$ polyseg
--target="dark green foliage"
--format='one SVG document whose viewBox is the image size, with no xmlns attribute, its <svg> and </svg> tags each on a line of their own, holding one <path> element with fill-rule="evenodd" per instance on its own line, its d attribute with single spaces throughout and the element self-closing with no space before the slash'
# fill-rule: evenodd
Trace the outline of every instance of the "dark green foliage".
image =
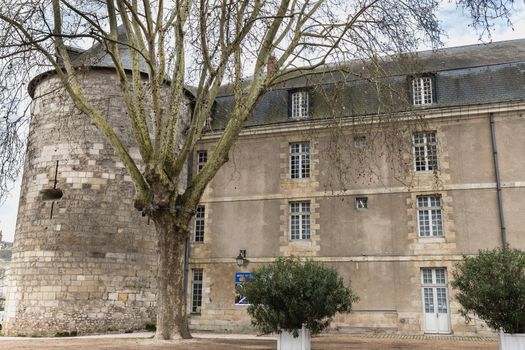
<svg viewBox="0 0 525 350">
<path fill-rule="evenodd" d="M 482 250 L 476 257 L 464 257 L 464 261 L 458 264 L 453 274 L 454 280 L 451 285 L 458 290 L 456 297 L 462 307 L 461 313 L 469 320 L 468 313 L 474 313 L 496 331 L 501 328 L 508 333 L 525 333 L 525 277 L 524 273 L 525 263 L 525 252 L 507 247 L 490 250 Z"/>
<path fill-rule="evenodd" d="M 55 337 L 74 337 L 78 336 L 78 332 L 77 331 L 73 331 L 69 332 L 65 331 L 66 332 L 57 332 L 55 335 Z"/>
<path fill-rule="evenodd" d="M 254 272 L 254 280 L 244 285 L 244 293 L 251 304 L 247 309 L 252 318 L 252 324 L 265 333 L 279 332 L 285 330 L 293 333 L 297 337 L 297 330 L 301 328 L 303 324 L 313 333 L 319 333 L 329 325 L 333 316 L 338 312 L 350 312 L 352 305 L 358 298 L 349 287 L 345 286 L 343 280 L 334 269 L 327 267 L 320 263 L 309 260 L 304 262 L 294 258 L 280 258 L 273 264 L 264 266 Z"/>
<path fill-rule="evenodd" d="M 145 330 L 151 332 L 157 331 L 156 330 L 156 324 L 148 322 L 148 323 L 145 324 Z"/>
</svg>

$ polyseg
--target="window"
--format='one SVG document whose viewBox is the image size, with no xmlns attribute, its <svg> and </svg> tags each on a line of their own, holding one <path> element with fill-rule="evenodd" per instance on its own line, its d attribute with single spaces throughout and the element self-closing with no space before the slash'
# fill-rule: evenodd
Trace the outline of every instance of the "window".
<svg viewBox="0 0 525 350">
<path fill-rule="evenodd" d="M 448 311 L 447 282 L 447 272 L 445 268 L 423 268 L 421 271 L 421 280 L 423 288 L 423 292 L 424 310 L 426 314 L 432 314 L 432 318 L 436 316 L 436 311 L 440 314 L 446 314 Z"/>
<path fill-rule="evenodd" d="M 308 91 L 304 90 L 296 91 L 290 93 L 290 119 L 304 119 L 309 117 L 309 95 Z"/>
<path fill-rule="evenodd" d="M 192 300 L 191 313 L 200 313 L 202 304 L 202 297 L 203 269 L 192 269 Z"/>
<path fill-rule="evenodd" d="M 310 239 L 311 234 L 310 227 L 310 202 L 290 202 L 289 205 L 290 227 L 290 240 L 303 240 Z"/>
<path fill-rule="evenodd" d="M 203 206 L 198 206 L 195 212 L 195 232 L 194 241 L 200 243 L 204 242 L 205 220 L 205 207 Z"/>
<path fill-rule="evenodd" d="M 420 237 L 439 237 L 443 236 L 442 210 L 441 205 L 441 197 L 438 195 L 433 195 L 431 196 L 418 196 L 417 199 L 418 223 Z"/>
<path fill-rule="evenodd" d="M 355 148 L 360 149 L 365 149 L 367 146 L 367 141 L 366 136 L 363 135 L 353 136 L 353 144 Z"/>
<path fill-rule="evenodd" d="M 433 91 L 433 78 L 430 76 L 424 76 L 422 77 L 417 77 L 412 79 L 412 93 L 413 105 L 419 106 L 424 105 L 428 105 L 432 104 L 434 100 Z"/>
<path fill-rule="evenodd" d="M 446 313 L 448 308 L 448 300 L 446 291 L 447 279 L 447 272 L 445 268 L 421 268 L 422 284 L 425 287 L 423 291 L 424 292 L 425 312 L 427 313 L 431 313 L 435 312 L 434 304 L 437 304 L 440 313 Z"/>
<path fill-rule="evenodd" d="M 356 200 L 356 208 L 359 209 L 367 209 L 368 207 L 368 198 L 366 197 L 357 197 Z"/>
<path fill-rule="evenodd" d="M 435 132 L 421 132 L 413 135 L 413 145 L 414 161 L 415 171 L 430 171 L 437 170 L 437 138 Z"/>
<path fill-rule="evenodd" d="M 309 178 L 310 174 L 310 145 L 307 141 L 306 143 L 290 143 L 290 178 L 293 179 Z"/>
<path fill-rule="evenodd" d="M 197 152 L 197 165 L 198 171 L 196 172 L 200 172 L 206 163 L 207 161 L 207 152 L 206 150 L 202 150 Z"/>
<path fill-rule="evenodd" d="M 212 125 L 212 122 L 213 120 L 211 116 L 209 116 L 209 117 L 205 119 L 204 125 L 204 129 L 206 130 L 210 130 Z"/>
</svg>

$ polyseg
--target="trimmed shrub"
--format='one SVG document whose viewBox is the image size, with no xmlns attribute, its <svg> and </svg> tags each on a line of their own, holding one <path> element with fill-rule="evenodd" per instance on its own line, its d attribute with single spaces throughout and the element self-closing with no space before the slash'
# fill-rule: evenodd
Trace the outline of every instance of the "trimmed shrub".
<svg viewBox="0 0 525 350">
<path fill-rule="evenodd" d="M 317 262 L 310 260 L 303 262 L 296 258 L 278 258 L 274 264 L 263 266 L 254 272 L 254 279 L 243 287 L 243 292 L 250 304 L 248 311 L 252 318 L 252 324 L 264 333 L 280 333 L 282 329 L 293 333 L 296 338 L 303 324 L 314 334 L 322 331 L 329 325 L 334 315 L 339 312 L 351 312 L 352 304 L 358 301 L 358 297 L 345 285 L 343 280 L 334 269 Z"/>
<path fill-rule="evenodd" d="M 464 257 L 464 261 L 458 264 L 453 272 L 454 281 L 450 284 L 458 291 L 456 297 L 462 308 L 461 313 L 470 321 L 469 314 L 475 314 L 492 328 L 496 330 L 501 328 L 508 333 L 525 333 L 525 252 L 506 247 L 492 250 L 481 250 L 478 256 L 472 257 Z"/>
</svg>

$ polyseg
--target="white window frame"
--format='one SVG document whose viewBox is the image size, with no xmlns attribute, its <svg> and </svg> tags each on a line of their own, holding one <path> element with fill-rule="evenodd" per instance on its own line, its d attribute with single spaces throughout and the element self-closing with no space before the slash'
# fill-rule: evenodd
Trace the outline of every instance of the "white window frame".
<svg viewBox="0 0 525 350">
<path fill-rule="evenodd" d="M 296 120 L 305 119 L 309 117 L 309 94 L 308 90 L 300 90 L 291 92 L 290 100 L 291 106 L 291 113 L 290 118 Z"/>
<path fill-rule="evenodd" d="M 422 286 L 447 286 L 448 282 L 447 269 L 444 267 L 421 267 L 421 282 Z"/>
<path fill-rule="evenodd" d="M 290 240 L 296 241 L 299 240 L 309 240 L 311 237 L 311 205 L 310 201 L 299 201 L 295 202 L 289 202 L 289 234 Z"/>
<path fill-rule="evenodd" d="M 423 301 L 425 312 L 435 312 L 436 308 L 440 314 L 445 314 L 449 313 L 448 288 L 448 282 L 447 269 L 443 267 L 425 267 L 421 269 L 421 285 L 423 289 Z M 432 294 L 432 300 L 426 301 L 425 299 L 431 296 L 425 294 L 425 290 L 430 288 L 434 289 L 438 288 L 442 292 L 444 292 L 444 295 L 436 295 L 436 299 Z M 433 308 L 432 311 L 426 309 L 427 303 L 431 304 Z M 440 297 L 443 302 L 439 303 Z M 437 305 L 433 302 L 436 301 Z"/>
<path fill-rule="evenodd" d="M 199 173 L 207 162 L 208 158 L 207 150 L 200 150 L 198 151 L 197 152 L 197 173 Z"/>
<path fill-rule="evenodd" d="M 426 132 L 417 132 L 412 135 L 412 145 L 413 157 L 414 171 L 419 172 L 434 171 L 438 170 L 438 160 L 437 137 L 437 133 L 434 131 L 428 131 Z"/>
<path fill-rule="evenodd" d="M 442 197 L 439 195 L 423 195 L 416 197 L 417 216 L 418 226 L 418 234 L 420 238 L 439 237 L 444 237 L 444 232 L 442 204 Z"/>
<path fill-rule="evenodd" d="M 310 154 L 310 142 L 297 142 L 295 143 L 289 143 L 289 150 L 290 153 L 289 158 L 289 172 L 290 179 L 300 179 L 309 178 L 311 169 Z"/>
<path fill-rule="evenodd" d="M 213 120 L 211 116 L 209 116 L 209 117 L 205 119 L 204 124 L 204 129 L 207 130 L 211 129 L 212 123 Z"/>
<path fill-rule="evenodd" d="M 205 229 L 205 206 L 201 205 L 196 208 L 195 214 L 194 241 L 196 243 L 204 243 Z"/>
<path fill-rule="evenodd" d="M 368 209 L 368 197 L 356 197 L 355 201 L 356 205 L 356 209 Z"/>
<path fill-rule="evenodd" d="M 192 299 L 191 306 L 191 313 L 200 314 L 201 312 L 203 296 L 203 286 L 204 276 L 203 269 L 199 268 L 195 268 L 197 269 L 192 269 L 192 284 L 191 295 Z M 199 276 L 199 279 L 195 278 Z"/>
<path fill-rule="evenodd" d="M 429 105 L 433 104 L 433 77 L 429 76 L 423 76 L 419 77 L 414 77 L 412 80 L 412 101 L 414 106 L 420 106 Z"/>
</svg>

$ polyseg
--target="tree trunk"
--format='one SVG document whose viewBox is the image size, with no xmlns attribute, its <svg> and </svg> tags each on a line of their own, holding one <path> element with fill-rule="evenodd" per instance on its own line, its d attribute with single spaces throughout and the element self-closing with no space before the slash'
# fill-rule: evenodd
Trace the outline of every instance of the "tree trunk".
<svg viewBox="0 0 525 350">
<path fill-rule="evenodd" d="M 166 340 L 181 337 L 185 339 L 191 338 L 188 326 L 185 303 L 184 302 L 184 268 L 185 242 L 188 231 L 175 225 L 175 221 L 171 214 L 167 212 L 160 212 L 153 216 L 153 220 L 155 224 L 158 242 L 158 271 L 157 312 L 156 338 Z"/>
</svg>

